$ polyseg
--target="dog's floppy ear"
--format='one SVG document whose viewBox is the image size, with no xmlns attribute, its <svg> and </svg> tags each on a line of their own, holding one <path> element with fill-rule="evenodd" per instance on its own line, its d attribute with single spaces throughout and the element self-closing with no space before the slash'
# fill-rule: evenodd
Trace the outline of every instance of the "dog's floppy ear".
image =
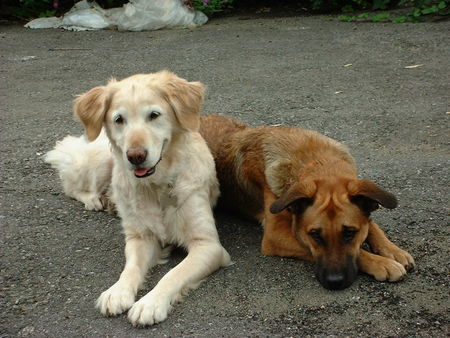
<svg viewBox="0 0 450 338">
<path fill-rule="evenodd" d="M 351 202 L 360 207 L 365 213 L 369 214 L 374 210 L 378 209 L 379 205 L 389 209 L 396 208 L 398 203 L 396 197 L 392 194 L 380 188 L 376 184 L 369 180 L 355 180 L 349 182 L 348 187 L 347 186 Z"/>
<path fill-rule="evenodd" d="M 100 133 L 103 125 L 104 116 L 107 110 L 108 100 L 106 86 L 100 86 L 94 88 L 75 99 L 74 106 L 74 114 L 80 119 L 84 126 L 86 135 L 89 141 L 92 141 L 96 139 Z"/>
<path fill-rule="evenodd" d="M 292 211 L 296 214 L 301 214 L 313 201 L 313 196 L 316 190 L 316 186 L 312 181 L 308 184 L 302 183 L 296 183 L 293 185 L 285 192 L 272 204 L 270 208 L 270 212 L 274 214 L 278 213 L 289 207 L 293 209 Z"/>
<path fill-rule="evenodd" d="M 167 77 L 164 93 L 168 102 L 172 108 L 182 128 L 189 131 L 198 131 L 200 123 L 199 118 L 200 109 L 203 102 L 205 87 L 201 82 L 189 82 L 165 70 L 165 74 Z"/>
</svg>

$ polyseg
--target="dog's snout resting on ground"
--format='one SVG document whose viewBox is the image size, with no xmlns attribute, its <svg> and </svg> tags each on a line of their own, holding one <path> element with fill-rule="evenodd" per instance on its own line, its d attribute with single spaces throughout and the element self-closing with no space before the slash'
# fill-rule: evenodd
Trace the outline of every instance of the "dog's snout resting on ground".
<svg viewBox="0 0 450 338">
<path fill-rule="evenodd" d="M 399 281 L 414 265 L 414 261 L 410 254 L 393 244 L 370 216 L 380 206 L 391 209 L 398 205 L 394 195 L 384 190 L 371 181 L 358 179 L 354 159 L 342 144 L 316 132 L 295 127 L 262 127 L 252 128 L 232 118 L 219 115 L 201 116 L 201 132 L 215 158 L 217 174 L 221 185 L 221 199 L 223 204 L 262 222 L 264 229 L 261 249 L 263 254 L 307 259 L 315 262 L 316 275 L 321 284 L 328 289 L 342 289 L 348 287 L 356 278 L 358 269 L 382 281 Z M 360 247 L 365 241 L 370 246 L 372 253 Z"/>
<path fill-rule="evenodd" d="M 229 264 L 231 258 L 220 243 L 213 219 L 212 208 L 219 194 L 219 189 L 212 156 L 205 142 L 198 132 L 199 124 L 199 112 L 203 99 L 204 86 L 198 82 L 188 82 L 167 71 L 153 74 L 143 74 L 132 76 L 121 81 L 112 80 L 107 85 L 94 88 L 76 99 L 74 107 L 75 114 L 83 123 L 86 136 L 80 138 L 68 137 L 59 143 L 45 158 L 58 170 L 66 190 L 71 196 L 84 202 L 88 209 L 102 209 L 101 197 L 111 181 L 110 196 L 121 218 L 125 237 L 125 266 L 117 282 L 101 294 L 97 301 L 97 306 L 104 315 L 116 315 L 128 310 L 128 318 L 136 326 L 151 325 L 165 320 L 172 306 L 188 289 L 196 286 L 204 278 L 219 268 Z M 136 294 L 150 268 L 163 260 L 168 245 L 175 245 L 185 248 L 188 253 L 185 259 L 165 275 L 150 292 L 135 302 Z M 84 197 L 85 192 L 90 194 L 88 199 Z M 76 177 L 85 183 L 77 182 Z M 112 175 L 102 174 L 109 171 Z"/>
</svg>

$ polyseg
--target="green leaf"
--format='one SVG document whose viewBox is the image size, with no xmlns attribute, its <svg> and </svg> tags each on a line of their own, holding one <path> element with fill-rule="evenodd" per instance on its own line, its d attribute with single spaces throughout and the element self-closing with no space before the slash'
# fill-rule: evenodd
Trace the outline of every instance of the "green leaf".
<svg viewBox="0 0 450 338">
<path fill-rule="evenodd" d="M 434 13 L 436 13 L 438 10 L 437 6 L 433 6 L 428 8 L 422 9 L 422 14 L 426 15 Z"/>
<path fill-rule="evenodd" d="M 49 10 L 42 12 L 39 14 L 39 18 L 50 17 L 54 16 L 56 12 L 55 10 Z"/>
<path fill-rule="evenodd" d="M 384 19 L 388 19 L 390 16 L 390 14 L 388 13 L 381 13 L 379 14 L 378 14 L 372 18 L 373 23 L 374 22 L 378 22 Z"/>
<path fill-rule="evenodd" d="M 362 19 L 367 19 L 369 17 L 369 13 L 361 13 L 361 14 L 357 16 L 357 18 Z"/>
<path fill-rule="evenodd" d="M 407 20 L 407 16 L 401 16 L 399 17 L 398 17 L 392 20 L 393 23 L 405 23 Z"/>
<path fill-rule="evenodd" d="M 437 6 L 439 10 L 444 9 L 446 6 L 447 8 L 447 5 L 445 1 L 441 1 Z"/>
<path fill-rule="evenodd" d="M 339 18 L 338 19 L 342 21 L 350 22 L 355 21 L 356 17 L 355 16 L 341 15 L 337 17 Z"/>
</svg>

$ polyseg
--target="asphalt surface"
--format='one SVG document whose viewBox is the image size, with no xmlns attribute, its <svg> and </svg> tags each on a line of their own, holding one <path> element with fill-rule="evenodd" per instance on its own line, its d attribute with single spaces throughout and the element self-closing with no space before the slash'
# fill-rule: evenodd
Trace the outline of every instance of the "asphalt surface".
<svg viewBox="0 0 450 338">
<path fill-rule="evenodd" d="M 17 25 L 0 25 L 0 106 L 1 176 L 0 245 L 1 268 L 0 337 L 132 337 L 155 336 L 362 336 L 443 337 L 449 335 L 449 136 L 450 22 L 411 24 L 342 23 L 321 17 L 261 17 L 236 15 L 214 20 L 199 29 L 127 33 L 114 31 L 74 32 L 55 30 L 27 30 Z M 330 291 L 323 289 L 314 276 L 312 264 L 298 260 L 263 256 L 259 252 L 262 228 L 235 215 L 217 214 L 217 224 L 222 242 L 232 256 L 234 264 L 213 274 L 176 307 L 164 323 L 145 329 L 132 328 L 125 315 L 106 319 L 94 307 L 95 299 L 118 278 L 124 264 L 123 239 L 118 218 L 107 213 L 85 211 L 82 204 L 63 195 L 57 174 L 42 161 L 42 155 L 67 134 L 82 134 L 82 126 L 72 117 L 71 106 L 75 95 L 102 84 L 112 76 L 122 78 L 136 73 L 157 71 L 167 68 L 190 80 L 200 80 L 209 87 L 203 113 L 225 113 L 251 124 L 284 124 L 314 129 L 343 142 L 350 147 L 359 165 L 361 177 L 371 179 L 397 195 L 401 205 L 393 211 L 379 210 L 373 215 L 391 239 L 415 257 L 418 268 L 400 283 L 381 283 L 363 274 L 348 290 Z M 184 256 L 180 251 L 168 263 L 153 270 L 140 295 L 149 291 L 161 277 Z"/>
</svg>

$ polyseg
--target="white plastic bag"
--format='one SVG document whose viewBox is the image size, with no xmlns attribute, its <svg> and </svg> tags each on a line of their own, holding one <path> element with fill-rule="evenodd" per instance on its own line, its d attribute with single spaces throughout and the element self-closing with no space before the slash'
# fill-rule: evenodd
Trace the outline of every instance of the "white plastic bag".
<svg viewBox="0 0 450 338">
<path fill-rule="evenodd" d="M 64 15 L 60 28 L 63 28 L 73 30 L 94 30 L 107 28 L 111 26 L 111 22 L 106 16 L 105 10 L 103 9 L 95 2 L 88 3 L 86 0 L 77 3 L 69 12 Z"/>
<path fill-rule="evenodd" d="M 116 28 L 120 30 L 136 31 L 149 30 L 155 30 L 163 28 L 182 27 L 195 27 L 205 24 L 208 20 L 207 16 L 201 12 L 191 10 L 184 5 L 181 0 L 132 0 L 120 8 L 115 8 L 107 10 L 102 9 L 96 2 L 90 2 L 84 0 L 75 4 L 73 8 L 61 18 L 54 18 L 36 19 L 26 24 L 25 27 L 32 28 L 62 28 L 72 30 L 90 30 L 110 28 Z"/>
<path fill-rule="evenodd" d="M 46 28 L 57 28 L 61 25 L 62 21 L 62 18 L 54 17 L 46 17 L 44 18 L 38 18 L 33 20 L 29 22 L 24 26 L 27 28 L 35 29 Z"/>
<path fill-rule="evenodd" d="M 200 12 L 197 12 L 201 14 L 196 19 L 196 13 L 190 10 L 178 0 L 161 0 L 157 1 L 147 0 L 132 0 L 123 6 L 124 10 L 117 19 L 117 26 L 119 30 L 139 31 L 144 30 L 154 30 L 169 27 L 193 27 L 201 25 L 207 22 L 207 16 Z"/>
</svg>

